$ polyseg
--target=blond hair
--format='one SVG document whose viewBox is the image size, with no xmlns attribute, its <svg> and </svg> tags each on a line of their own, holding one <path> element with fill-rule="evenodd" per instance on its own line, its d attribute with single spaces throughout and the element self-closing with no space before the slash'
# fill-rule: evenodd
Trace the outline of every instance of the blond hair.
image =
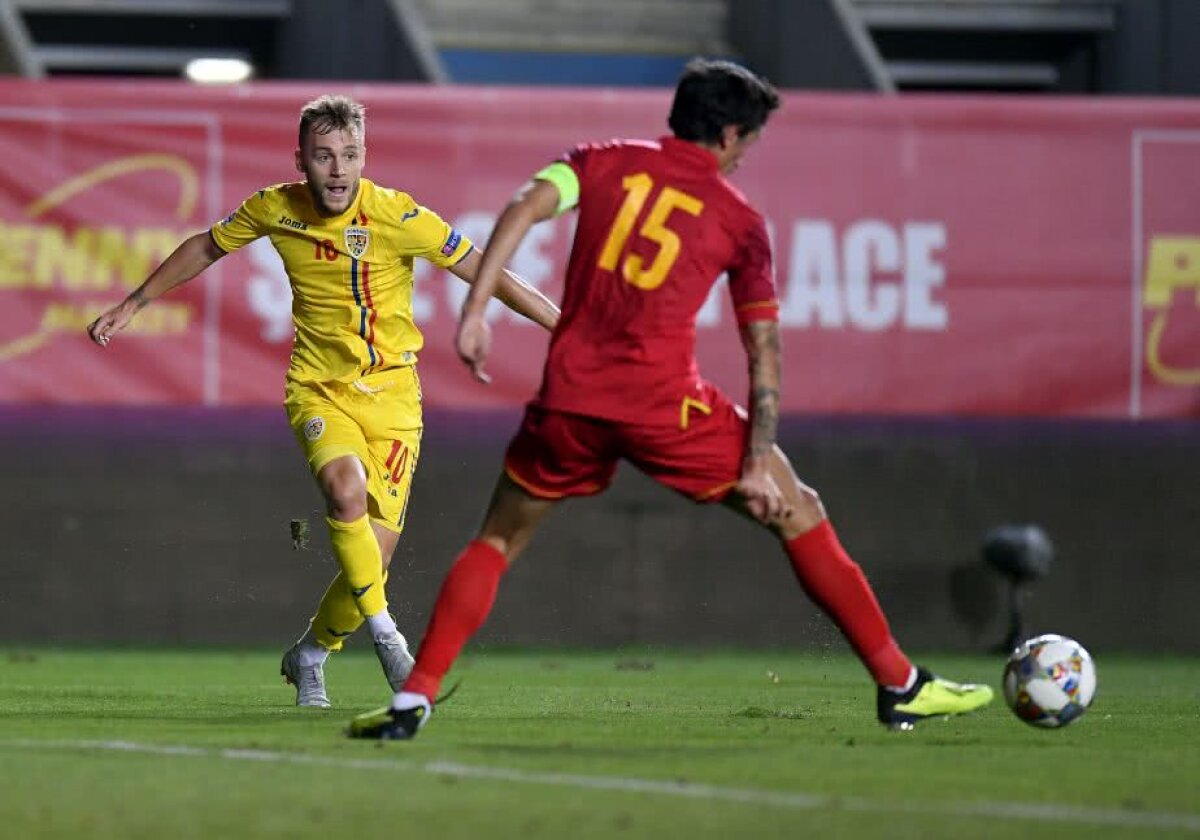
<svg viewBox="0 0 1200 840">
<path fill-rule="evenodd" d="M 327 134 L 333 131 L 349 130 L 361 142 L 365 141 L 365 107 L 346 96 L 326 94 L 309 102 L 301 109 L 299 129 L 299 143 L 302 147 L 305 138 L 308 133 Z"/>
</svg>

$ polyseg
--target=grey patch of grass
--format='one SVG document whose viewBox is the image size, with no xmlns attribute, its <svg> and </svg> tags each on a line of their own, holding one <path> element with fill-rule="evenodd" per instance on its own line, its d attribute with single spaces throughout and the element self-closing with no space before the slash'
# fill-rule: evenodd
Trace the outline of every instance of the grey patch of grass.
<svg viewBox="0 0 1200 840">
<path fill-rule="evenodd" d="M 733 713 L 732 716 L 753 719 L 763 719 L 768 718 L 792 720 L 804 719 L 809 716 L 804 712 L 797 710 L 769 709 L 757 706 L 749 706 Z"/>
</svg>

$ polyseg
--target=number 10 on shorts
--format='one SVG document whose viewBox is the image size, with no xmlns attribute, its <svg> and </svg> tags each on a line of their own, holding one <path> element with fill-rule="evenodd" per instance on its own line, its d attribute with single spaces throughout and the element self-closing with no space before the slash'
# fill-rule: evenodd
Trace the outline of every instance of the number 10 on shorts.
<svg viewBox="0 0 1200 840">
<path fill-rule="evenodd" d="M 393 441 L 390 453 L 385 463 L 385 469 L 388 482 L 393 485 L 399 483 L 404 476 L 409 456 L 409 448 L 401 441 Z"/>
</svg>

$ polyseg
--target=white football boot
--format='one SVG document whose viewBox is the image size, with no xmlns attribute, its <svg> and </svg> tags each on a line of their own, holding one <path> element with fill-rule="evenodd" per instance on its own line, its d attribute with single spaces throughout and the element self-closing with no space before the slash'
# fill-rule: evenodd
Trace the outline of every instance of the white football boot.
<svg viewBox="0 0 1200 840">
<path fill-rule="evenodd" d="M 397 631 L 393 636 L 375 640 L 374 647 L 386 679 L 393 692 L 401 691 L 406 680 L 413 669 L 415 662 L 414 658 L 410 653 L 404 636 Z"/>
<path fill-rule="evenodd" d="M 285 652 L 281 662 L 281 675 L 285 677 L 287 683 L 296 687 L 296 705 L 302 707 L 329 708 L 331 704 L 326 692 L 323 670 L 323 663 L 312 665 L 302 665 L 300 661 L 300 644 L 298 642 Z"/>
</svg>

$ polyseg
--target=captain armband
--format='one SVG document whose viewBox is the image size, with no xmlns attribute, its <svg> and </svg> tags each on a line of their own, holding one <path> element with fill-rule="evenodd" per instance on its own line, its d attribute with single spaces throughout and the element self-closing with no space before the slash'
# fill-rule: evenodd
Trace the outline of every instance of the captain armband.
<svg viewBox="0 0 1200 840">
<path fill-rule="evenodd" d="M 555 215 L 560 215 L 564 212 L 575 207 L 579 202 L 580 188 L 578 177 L 573 168 L 560 160 L 544 168 L 533 176 L 533 180 L 541 180 L 549 182 L 557 188 L 559 195 L 559 200 Z"/>
</svg>

